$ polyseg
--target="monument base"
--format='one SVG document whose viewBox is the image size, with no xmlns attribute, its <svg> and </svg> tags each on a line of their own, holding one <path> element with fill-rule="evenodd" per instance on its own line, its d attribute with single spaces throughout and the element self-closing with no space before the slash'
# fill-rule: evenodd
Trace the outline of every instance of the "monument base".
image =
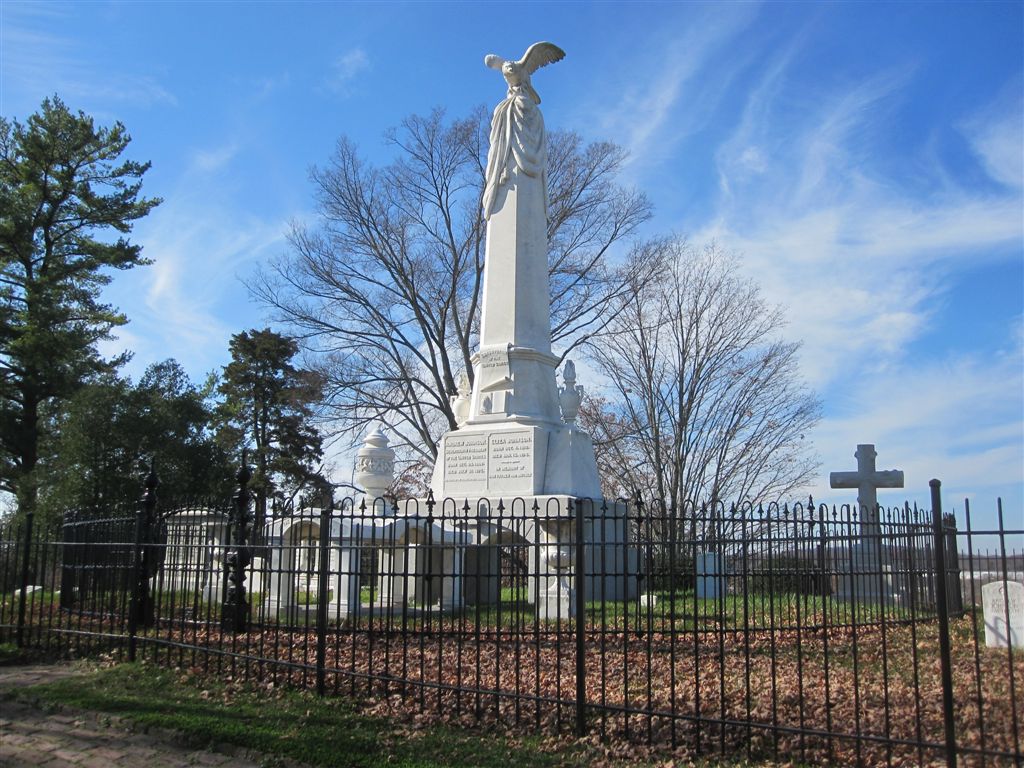
<svg viewBox="0 0 1024 768">
<path fill-rule="evenodd" d="M 903 605 L 906 601 L 907 585 L 905 575 L 893 571 L 891 564 L 886 556 L 880 552 L 878 547 L 863 543 L 852 546 L 848 559 L 837 564 L 834 587 L 836 599 L 851 602 L 859 602 L 898 606 Z"/>
<path fill-rule="evenodd" d="M 592 442 L 589 435 L 569 425 L 556 426 L 547 423 L 507 422 L 496 424 L 471 424 L 444 435 L 440 443 L 431 486 L 436 499 L 482 497 L 510 499 L 524 496 L 557 495 L 600 498 L 601 491 Z"/>
<path fill-rule="evenodd" d="M 527 601 L 535 606 L 539 620 L 556 620 L 574 618 L 576 606 L 575 590 L 579 588 L 576 572 L 578 516 L 583 515 L 583 588 L 587 601 L 618 601 L 636 598 L 638 583 L 637 553 L 630 541 L 626 506 L 623 502 L 583 499 L 561 495 L 535 495 L 510 498 L 477 496 L 436 500 L 433 514 L 434 523 L 446 532 L 460 536 L 465 544 L 458 548 L 461 556 L 460 593 L 466 605 L 494 605 L 502 601 L 502 581 L 509 569 L 501 567 L 503 558 L 516 558 L 516 569 L 524 574 Z M 422 515 L 426 503 L 420 501 L 418 513 Z"/>
</svg>

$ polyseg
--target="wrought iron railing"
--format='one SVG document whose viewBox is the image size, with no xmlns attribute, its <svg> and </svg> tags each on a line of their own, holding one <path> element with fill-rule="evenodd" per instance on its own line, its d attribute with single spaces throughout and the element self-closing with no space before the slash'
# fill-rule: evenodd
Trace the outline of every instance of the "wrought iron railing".
<svg viewBox="0 0 1024 768">
<path fill-rule="evenodd" d="M 28 518 L 0 532 L 0 639 L 60 654 L 82 655 L 114 647 L 164 663 L 386 702 L 400 714 L 414 710 L 441 720 L 599 736 L 615 744 L 638 741 L 680 757 L 715 755 L 844 764 L 1021 764 L 1024 739 L 1024 659 L 1015 584 L 1024 572 L 1023 532 L 1002 520 L 978 531 L 967 507 L 963 530 L 940 509 L 939 487 L 933 486 L 931 507 L 879 510 L 880 525 L 864 539 L 855 509 L 814 504 L 729 507 L 579 500 L 425 500 L 368 504 L 348 499 L 290 511 L 269 521 L 255 548 L 237 529 L 249 500 L 242 487 L 231 502 L 173 503 L 157 499 L 154 482 L 136 509 L 94 519 L 67 518 L 59 536 L 33 530 Z M 982 590 L 987 583 L 1004 585 L 1001 626 Z"/>
</svg>

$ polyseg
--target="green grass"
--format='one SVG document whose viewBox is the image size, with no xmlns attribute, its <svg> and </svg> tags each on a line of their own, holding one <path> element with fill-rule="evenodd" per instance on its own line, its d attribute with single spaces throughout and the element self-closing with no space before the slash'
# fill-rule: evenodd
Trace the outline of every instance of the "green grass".
<svg viewBox="0 0 1024 768">
<path fill-rule="evenodd" d="M 318 591 L 297 591 L 295 598 L 296 604 L 307 607 L 312 606 L 317 606 L 319 599 L 319 595 Z M 334 596 L 334 590 L 328 590 L 327 597 L 327 603 L 330 604 Z"/>
<path fill-rule="evenodd" d="M 883 614 L 888 622 L 913 618 L 909 610 L 893 605 L 881 606 L 866 602 L 851 603 L 834 597 L 788 593 L 772 595 L 756 592 L 724 595 L 719 599 L 696 598 L 692 588 L 687 590 L 650 590 L 658 602 L 650 607 L 636 599 L 628 601 L 586 601 L 585 608 L 588 621 L 610 629 L 632 629 L 649 628 L 659 631 L 691 631 L 750 628 L 757 629 L 845 624 L 853 622 L 864 624 L 880 622 Z M 528 590 L 524 587 L 501 587 L 499 603 L 484 605 L 468 605 L 453 614 L 444 614 L 453 620 L 471 625 L 531 628 L 537 623 L 535 606 L 528 601 Z M 394 611 L 370 606 L 371 592 L 367 585 L 361 591 L 362 615 L 350 625 L 363 628 L 391 613 L 394 622 Z M 437 619 L 442 616 L 437 607 L 418 604 L 409 604 L 411 621 L 416 624 L 425 613 Z M 552 628 L 557 623 L 572 625 L 570 620 L 552 620 L 540 621 L 540 627 Z"/>
<path fill-rule="evenodd" d="M 141 664 L 123 664 L 73 678 L 16 691 L 17 697 L 47 705 L 57 705 L 102 712 L 121 717 L 142 727 L 156 727 L 180 731 L 197 747 L 227 743 L 243 746 L 268 755 L 289 758 L 317 766 L 388 767 L 469 766 L 508 768 L 519 766 L 586 766 L 594 756 L 585 747 L 572 745 L 557 752 L 542 749 L 539 738 L 512 740 L 491 734 L 476 734 L 441 725 L 412 730 L 399 722 L 361 714 L 343 699 L 319 699 L 309 693 L 227 686 L 209 679 L 187 678 L 184 674 Z"/>
<path fill-rule="evenodd" d="M 601 748 L 592 744 L 527 736 L 517 738 L 441 725 L 410 727 L 406 722 L 362 714 L 351 702 L 340 698 L 319 699 L 311 693 L 226 684 L 207 677 L 195 677 L 143 663 L 124 663 L 69 678 L 0 695 L 12 696 L 48 710 L 63 707 L 105 713 L 135 725 L 140 730 L 155 728 L 178 731 L 192 748 L 203 748 L 229 744 L 262 753 L 261 766 L 277 766 L 282 758 L 330 768 L 578 768 L 596 763 L 634 768 L 652 768 L 666 765 L 665 759 L 610 760 Z M 765 768 L 773 763 L 726 760 L 698 760 L 691 765 L 703 768 L 728 765 L 737 768 Z M 0 659 L 9 645 L 0 645 Z"/>
<path fill-rule="evenodd" d="M 26 610 L 59 602 L 60 591 L 47 590 L 45 589 L 27 594 L 25 598 L 26 606 Z M 20 600 L 20 596 L 16 596 L 13 592 L 2 596 L 2 602 L 0 602 L 0 610 L 17 610 Z"/>
<path fill-rule="evenodd" d="M 21 650 L 16 647 L 14 643 L 0 643 L 0 666 L 4 666 L 23 662 L 24 655 Z"/>
</svg>

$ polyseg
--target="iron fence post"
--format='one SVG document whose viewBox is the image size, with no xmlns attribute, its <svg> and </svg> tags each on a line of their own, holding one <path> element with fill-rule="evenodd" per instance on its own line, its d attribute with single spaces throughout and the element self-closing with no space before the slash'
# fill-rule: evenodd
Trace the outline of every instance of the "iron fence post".
<svg viewBox="0 0 1024 768">
<path fill-rule="evenodd" d="M 241 466 L 236 476 L 238 484 L 230 520 L 232 532 L 230 548 L 225 558 L 225 566 L 228 585 L 226 595 L 222 606 L 221 627 L 224 632 L 238 633 L 247 631 L 250 617 L 250 606 L 246 597 L 245 580 L 245 570 L 250 560 L 250 553 L 247 544 L 248 527 L 250 519 L 249 505 L 251 496 L 248 486 L 251 475 L 247 462 L 246 453 L 243 449 Z"/>
<path fill-rule="evenodd" d="M 947 767 L 954 768 L 957 764 L 951 653 L 949 621 L 949 606 L 947 600 L 947 578 L 945 560 L 945 546 L 940 492 L 941 482 L 933 478 L 930 482 L 933 524 L 935 584 L 938 619 L 942 686 L 943 692 L 943 710 Z"/>
<path fill-rule="evenodd" d="M 132 553 L 131 588 L 128 622 L 128 649 L 129 661 L 135 661 L 137 653 L 137 637 L 139 625 L 150 628 L 154 623 L 153 603 L 149 589 L 149 564 L 150 558 L 145 544 L 149 542 L 149 535 L 156 502 L 156 489 L 158 482 L 153 463 L 145 481 L 145 490 L 136 511 Z"/>
<path fill-rule="evenodd" d="M 331 532 L 330 528 L 333 503 L 332 491 L 328 488 L 324 494 L 323 507 L 321 511 L 319 537 L 318 587 L 316 632 L 317 636 L 316 659 L 316 687 L 318 696 L 324 697 L 326 689 L 325 670 L 328 603 L 330 599 L 329 588 L 329 544 Z"/>
<path fill-rule="evenodd" d="M 130 662 L 136 661 L 137 647 L 138 609 L 140 598 L 140 583 L 139 572 L 141 568 L 141 546 L 144 515 L 144 505 L 140 505 L 136 511 L 132 550 L 131 589 L 128 616 L 128 657 Z"/>
<path fill-rule="evenodd" d="M 947 590 L 949 609 L 950 615 L 959 618 L 964 614 L 963 599 L 960 576 L 959 556 L 957 550 L 957 528 L 954 514 L 950 513 L 943 516 L 945 546 Z"/>
<path fill-rule="evenodd" d="M 60 556 L 60 582 L 59 605 L 62 610 L 70 609 L 73 604 L 73 597 L 77 586 L 73 564 L 77 553 L 76 548 L 72 543 L 72 537 L 76 534 L 73 512 L 67 510 L 62 517 Z"/>
<path fill-rule="evenodd" d="M 25 518 L 25 527 L 23 543 L 23 554 L 20 578 L 20 589 L 18 605 L 18 616 L 16 634 L 16 646 L 19 648 L 23 647 L 27 592 L 29 577 L 29 562 L 31 547 L 31 541 L 34 518 L 34 510 L 29 509 Z"/>
<path fill-rule="evenodd" d="M 575 514 L 575 559 L 576 661 L 576 737 L 583 737 L 586 732 L 586 664 L 585 648 L 586 606 L 585 581 L 584 510 L 585 504 L 577 498 Z M 572 513 L 572 498 L 567 502 L 570 506 L 569 512 Z"/>
</svg>

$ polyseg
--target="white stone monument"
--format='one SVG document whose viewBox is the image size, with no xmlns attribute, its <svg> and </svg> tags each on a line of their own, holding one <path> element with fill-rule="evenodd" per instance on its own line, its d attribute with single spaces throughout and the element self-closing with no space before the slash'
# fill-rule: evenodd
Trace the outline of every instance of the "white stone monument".
<svg viewBox="0 0 1024 768">
<path fill-rule="evenodd" d="M 1024 584 L 1014 581 L 997 581 L 982 586 L 982 596 L 985 626 L 985 642 L 987 647 L 999 647 L 1024 648 Z"/>
<path fill-rule="evenodd" d="M 552 353 L 549 305 L 545 126 L 530 76 L 540 67 L 561 60 L 565 52 L 549 42 L 533 44 L 518 62 L 488 55 L 485 65 L 501 71 L 508 86 L 506 96 L 493 112 L 483 206 L 487 223 L 480 347 L 472 359 L 473 387 L 461 386 L 455 401 L 458 427 L 441 438 L 431 486 L 436 499 L 465 500 L 475 511 L 483 498 L 533 517 L 528 526 L 516 532 L 547 554 L 530 558 L 532 596 L 542 618 L 570 617 L 574 610 L 570 571 L 572 527 L 568 523 L 571 498 L 600 499 L 601 491 L 591 438 L 574 424 L 582 388 L 577 385 L 571 360 L 564 364 L 562 390 L 556 385 L 556 370 L 561 358 Z M 626 562 L 624 505 L 598 503 L 592 508 L 609 510 L 603 522 L 588 521 L 591 539 L 598 540 L 596 529 L 603 528 L 605 570 L 617 575 L 594 588 L 595 597 L 622 598 Z M 595 549 L 588 548 L 588 560 L 597 562 Z M 621 525 L 607 525 L 613 517 L 623 521 Z M 525 503 L 509 504 L 511 499 L 522 499 Z"/>
<path fill-rule="evenodd" d="M 398 517 L 385 499 L 394 481 L 394 452 L 385 433 L 379 427 L 372 430 L 357 453 L 354 479 L 364 493 L 330 514 L 330 530 L 321 531 L 321 510 L 313 509 L 274 520 L 268 528 L 268 542 L 272 560 L 267 603 L 268 612 L 301 623 L 304 614 L 316 609 L 315 597 L 319 583 L 319 557 L 321 537 L 327 536 L 328 618 L 338 620 L 369 612 L 415 611 L 430 604 L 443 612 L 462 608 L 462 559 L 470 538 L 465 532 L 443 527 L 415 515 Z M 378 555 L 377 587 L 363 605 L 362 558 L 374 552 Z"/>
<path fill-rule="evenodd" d="M 465 424 L 443 436 L 431 486 L 437 498 L 471 496 L 499 497 L 553 495 L 600 496 L 600 485 L 590 437 L 574 427 L 575 413 L 563 420 L 555 372 L 560 360 L 551 350 L 548 272 L 546 161 L 546 135 L 538 97 L 529 76 L 540 67 L 563 59 L 564 53 L 551 43 L 536 43 L 518 63 L 490 55 L 484 60 L 488 66 L 501 70 L 508 85 L 507 95 L 494 111 L 483 204 L 487 225 L 480 346 L 473 358 L 473 383 L 466 409 L 458 414 Z M 567 362 L 567 385 L 575 393 L 574 370 Z"/>
<path fill-rule="evenodd" d="M 223 558 L 226 541 L 228 518 L 224 511 L 202 507 L 190 507 L 171 511 L 165 516 L 166 531 L 166 554 L 160 571 L 152 580 L 153 587 L 168 591 L 191 593 L 199 592 L 204 602 L 217 605 L 223 600 L 224 580 Z M 247 586 L 253 569 L 250 563 Z"/>
<path fill-rule="evenodd" d="M 266 592 L 263 599 L 268 615 L 280 617 L 292 622 L 303 622 L 306 614 L 315 613 L 320 583 L 320 564 L 321 514 L 320 508 L 310 508 L 295 514 L 278 517 L 268 523 L 266 536 L 267 546 L 270 553 L 270 568 L 265 580 Z M 335 596 L 341 594 L 340 601 L 344 602 L 344 593 L 340 591 L 338 559 L 340 549 L 331 545 L 328 550 L 328 593 Z M 338 598 L 328 601 L 328 616 L 336 619 Z"/>
<path fill-rule="evenodd" d="M 854 457 L 858 463 L 856 471 L 834 472 L 830 473 L 830 487 L 836 489 L 856 488 L 858 492 L 859 524 L 858 538 L 849 548 L 845 573 L 840 574 L 838 594 L 839 598 L 872 601 L 889 599 L 899 602 L 904 590 L 892 577 L 887 550 L 883 545 L 877 497 L 877 488 L 904 488 L 904 473 L 898 470 L 876 470 L 877 453 L 873 444 L 858 444 Z"/>
</svg>

